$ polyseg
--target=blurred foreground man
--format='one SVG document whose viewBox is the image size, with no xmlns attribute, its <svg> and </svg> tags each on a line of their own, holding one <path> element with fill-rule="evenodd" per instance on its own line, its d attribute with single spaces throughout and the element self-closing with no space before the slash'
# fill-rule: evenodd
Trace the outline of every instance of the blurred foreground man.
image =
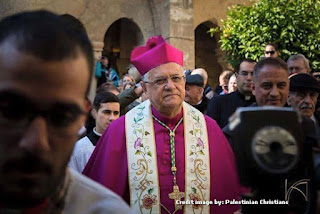
<svg viewBox="0 0 320 214">
<path fill-rule="evenodd" d="M 214 121 L 183 101 L 185 96 L 185 77 L 183 71 L 183 53 L 169 44 L 160 35 L 148 39 L 146 46 L 141 46 L 134 49 L 131 55 L 131 60 L 138 70 L 144 76 L 142 86 L 150 99 L 131 110 L 124 116 L 113 122 L 108 128 L 100 139 L 84 171 L 85 174 L 113 190 L 129 202 L 137 213 L 214 213 L 222 214 L 235 212 L 239 207 L 235 205 L 205 205 L 193 204 L 183 205 L 179 201 L 207 201 L 231 199 L 239 199 L 239 183 L 232 151 L 222 132 Z"/>
<path fill-rule="evenodd" d="M 49 12 L 42 11 L 17 14 L 6 18 L 0 22 L 0 138 L 0 213 L 130 213 L 131 211 L 121 199 L 113 193 L 97 183 L 71 170 L 66 167 L 76 141 L 78 137 L 77 133 L 85 121 L 87 108 L 86 97 L 88 91 L 93 65 L 93 56 L 92 47 L 86 34 L 71 25 L 65 20 Z"/>
</svg>

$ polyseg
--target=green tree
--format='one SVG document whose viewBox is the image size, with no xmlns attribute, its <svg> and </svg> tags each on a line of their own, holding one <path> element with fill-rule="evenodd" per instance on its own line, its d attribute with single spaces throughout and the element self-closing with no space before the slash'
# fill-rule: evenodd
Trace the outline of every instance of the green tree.
<svg viewBox="0 0 320 214">
<path fill-rule="evenodd" d="M 301 53 L 305 55 L 310 60 L 310 64 L 313 70 L 320 70 L 320 0 L 260 0 L 251 6 L 237 5 L 228 9 L 226 20 L 222 21 L 221 33 L 220 41 L 222 50 L 227 52 L 226 58 L 231 65 L 235 65 L 239 60 L 245 57 L 257 60 L 263 55 L 264 47 L 266 43 L 272 42 L 278 45 L 281 59 L 287 60 L 290 55 Z M 210 29 L 212 35 L 216 29 Z"/>
</svg>

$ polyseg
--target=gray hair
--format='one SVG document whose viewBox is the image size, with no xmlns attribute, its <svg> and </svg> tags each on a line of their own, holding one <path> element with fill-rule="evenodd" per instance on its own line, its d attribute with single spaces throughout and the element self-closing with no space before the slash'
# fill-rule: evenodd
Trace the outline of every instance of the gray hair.
<svg viewBox="0 0 320 214">
<path fill-rule="evenodd" d="M 142 81 L 144 82 L 148 82 L 149 72 L 148 72 L 142 76 Z"/>
<path fill-rule="evenodd" d="M 292 55 L 288 58 L 287 63 L 290 61 L 294 61 L 300 59 L 302 59 L 304 63 L 304 64 L 308 71 L 310 71 L 310 69 L 309 60 L 302 54 L 298 54 L 296 55 Z"/>
<path fill-rule="evenodd" d="M 268 58 L 264 58 L 257 63 L 254 68 L 253 75 L 253 82 L 257 82 L 258 80 L 261 69 L 266 66 L 274 66 L 284 70 L 287 74 L 287 65 L 283 60 L 279 58 L 274 58 L 270 57 Z"/>
</svg>

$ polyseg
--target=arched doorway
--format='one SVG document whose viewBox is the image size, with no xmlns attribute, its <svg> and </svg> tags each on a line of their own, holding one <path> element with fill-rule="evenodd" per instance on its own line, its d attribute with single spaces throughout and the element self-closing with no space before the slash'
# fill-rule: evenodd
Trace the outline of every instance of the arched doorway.
<svg viewBox="0 0 320 214">
<path fill-rule="evenodd" d="M 122 18 L 117 20 L 112 24 L 111 24 L 106 33 L 104 39 L 104 44 L 103 53 L 110 57 L 110 61 L 115 69 L 119 72 L 120 77 L 127 72 L 127 68 L 130 63 L 130 55 L 133 48 L 144 43 L 143 35 L 138 25 L 130 19 L 126 18 Z"/>
<path fill-rule="evenodd" d="M 219 82 L 219 76 L 223 69 L 222 68 L 218 61 L 217 52 L 219 49 L 217 35 L 211 37 L 207 30 L 213 27 L 217 27 L 211 22 L 207 21 L 202 23 L 196 27 L 195 32 L 195 68 L 203 68 L 207 71 L 208 75 L 208 82 L 213 89 Z"/>
</svg>

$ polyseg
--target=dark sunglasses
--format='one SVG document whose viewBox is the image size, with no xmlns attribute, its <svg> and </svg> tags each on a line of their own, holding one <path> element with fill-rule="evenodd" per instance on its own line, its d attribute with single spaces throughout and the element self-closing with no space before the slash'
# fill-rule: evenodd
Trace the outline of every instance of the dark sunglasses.
<svg viewBox="0 0 320 214">
<path fill-rule="evenodd" d="M 272 55 L 276 52 L 274 51 L 265 51 L 266 54 L 270 54 Z"/>
</svg>

